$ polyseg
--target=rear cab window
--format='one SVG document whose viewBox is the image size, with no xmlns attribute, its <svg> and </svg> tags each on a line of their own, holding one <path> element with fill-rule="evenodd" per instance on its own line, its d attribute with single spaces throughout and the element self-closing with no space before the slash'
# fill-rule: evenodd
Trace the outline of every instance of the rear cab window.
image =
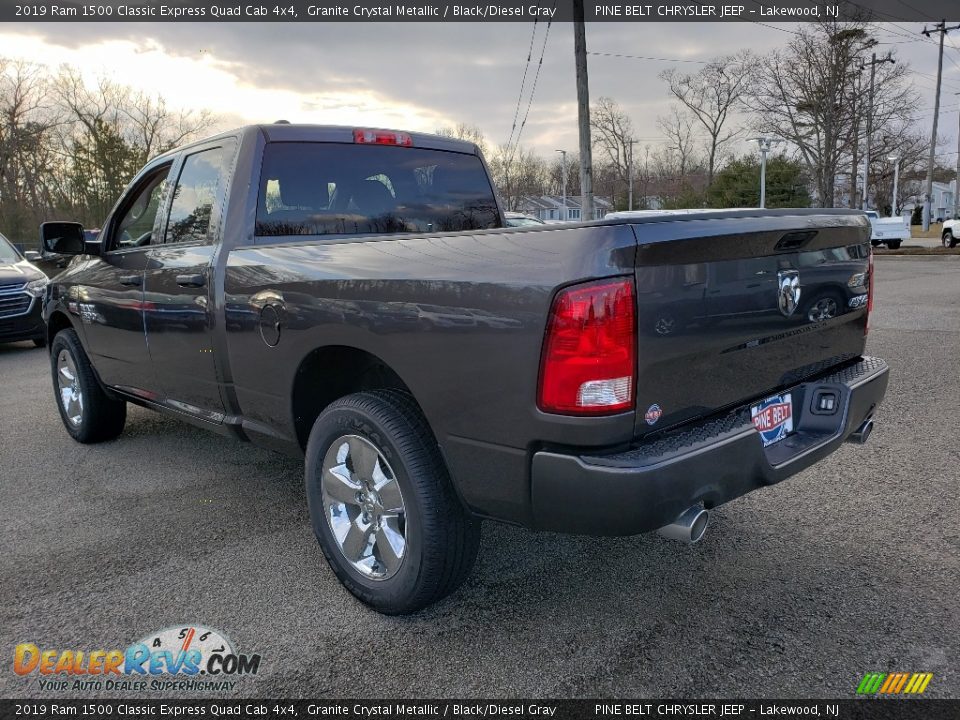
<svg viewBox="0 0 960 720">
<path fill-rule="evenodd" d="M 464 153 L 408 147 L 309 142 L 275 142 L 265 145 L 260 183 L 255 234 L 260 237 L 354 235 L 408 233 L 452 232 L 501 227 L 501 222 L 493 189 L 479 156 Z"/>
</svg>

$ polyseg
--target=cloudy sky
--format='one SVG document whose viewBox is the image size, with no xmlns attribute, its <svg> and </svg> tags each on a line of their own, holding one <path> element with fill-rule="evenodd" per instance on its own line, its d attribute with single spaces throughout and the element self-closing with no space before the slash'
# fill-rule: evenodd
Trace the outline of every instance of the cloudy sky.
<svg viewBox="0 0 960 720">
<path fill-rule="evenodd" d="M 172 106 L 210 109 L 225 117 L 225 123 L 268 122 L 283 118 L 289 121 L 383 126 L 428 131 L 462 122 L 479 126 L 492 143 L 504 142 L 510 133 L 534 23 L 506 23 L 262 23 L 144 23 L 0 25 L 0 54 L 57 66 L 65 62 L 91 76 L 106 74 L 125 84 L 164 95 Z M 662 143 L 655 117 L 668 109 L 669 99 L 658 73 L 671 67 L 693 72 L 700 61 L 748 47 L 761 53 L 788 43 L 793 25 L 781 24 L 777 29 L 749 23 L 592 23 L 587 26 L 587 45 L 590 52 L 646 56 L 665 60 L 646 60 L 590 55 L 591 98 L 607 95 L 616 99 L 630 114 L 641 143 Z M 521 142 L 544 153 L 577 147 L 572 24 L 557 23 L 549 29 L 541 72 Z M 938 48 L 920 35 L 921 23 L 881 25 L 879 53 L 893 50 L 912 66 L 915 86 L 922 99 L 917 114 L 930 129 Z M 943 161 L 950 163 L 955 159 L 960 81 L 960 35 L 955 33 L 945 52 L 941 123 Z M 533 60 L 526 83 L 529 92 L 547 27 L 541 22 L 535 28 Z M 519 115 L 525 114 L 529 95 L 525 92 Z"/>
</svg>

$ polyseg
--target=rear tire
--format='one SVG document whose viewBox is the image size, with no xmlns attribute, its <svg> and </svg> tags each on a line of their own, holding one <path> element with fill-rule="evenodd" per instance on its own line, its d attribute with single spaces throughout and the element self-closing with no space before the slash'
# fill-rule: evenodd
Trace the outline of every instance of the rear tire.
<svg viewBox="0 0 960 720">
<path fill-rule="evenodd" d="M 305 476 L 306 492 L 313 528 L 326 559 L 341 583 L 358 599 L 382 613 L 393 615 L 416 612 L 454 591 L 468 575 L 479 551 L 480 523 L 466 512 L 456 495 L 433 434 L 410 395 L 389 389 L 351 394 L 332 403 L 317 418 L 307 443 Z"/>
<path fill-rule="evenodd" d="M 34 338 L 32 341 L 36 348 L 41 348 L 46 346 L 47 342 L 45 336 L 40 338 Z"/>
<path fill-rule="evenodd" d="M 114 439 L 122 432 L 126 417 L 126 402 L 108 397 L 96 376 L 76 333 L 72 328 L 59 331 L 52 342 L 50 356 L 54 393 L 60 415 L 66 429 L 73 439 L 81 443 L 88 444 Z"/>
<path fill-rule="evenodd" d="M 953 235 L 952 230 L 946 230 L 942 236 L 942 243 L 943 247 L 948 248 L 955 248 L 957 244 L 957 239 Z"/>
<path fill-rule="evenodd" d="M 895 241 L 888 241 L 887 244 L 888 249 L 895 250 L 900 248 L 902 240 L 897 240 Z"/>
</svg>

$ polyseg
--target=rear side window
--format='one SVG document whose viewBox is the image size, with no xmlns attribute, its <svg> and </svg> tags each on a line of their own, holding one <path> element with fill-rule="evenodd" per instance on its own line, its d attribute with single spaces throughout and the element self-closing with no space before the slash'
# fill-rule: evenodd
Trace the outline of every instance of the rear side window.
<svg viewBox="0 0 960 720">
<path fill-rule="evenodd" d="M 326 143 L 271 143 L 265 146 L 256 224 L 256 236 L 384 234 L 471 230 L 500 227 L 499 216 L 493 190 L 478 156 L 460 153 L 404 147 Z"/>
<path fill-rule="evenodd" d="M 185 159 L 175 188 L 164 243 L 208 243 L 213 241 L 209 235 L 211 216 L 223 170 L 223 163 L 226 153 L 223 146 L 189 155 Z"/>
</svg>

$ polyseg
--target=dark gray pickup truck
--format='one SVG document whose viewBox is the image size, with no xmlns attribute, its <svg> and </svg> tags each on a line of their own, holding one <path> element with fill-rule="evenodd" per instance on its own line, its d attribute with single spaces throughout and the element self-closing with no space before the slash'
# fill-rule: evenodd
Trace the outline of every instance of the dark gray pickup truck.
<svg viewBox="0 0 960 720">
<path fill-rule="evenodd" d="M 275 124 L 227 133 L 157 157 L 138 174 L 92 243 L 77 223 L 45 223 L 41 232 L 46 251 L 76 256 L 50 284 L 44 299 L 55 398 L 68 433 L 81 443 L 109 440 L 122 433 L 128 402 L 169 413 L 207 429 L 305 457 L 307 494 L 314 530 L 333 571 L 353 594 L 384 613 L 413 612 L 453 591 L 471 570 L 478 549 L 480 518 L 491 518 L 539 529 L 600 535 L 627 535 L 656 530 L 691 543 L 704 535 L 708 510 L 755 489 L 774 484 L 826 457 L 846 440 L 865 441 L 887 385 L 887 365 L 863 354 L 872 294 L 870 227 L 862 213 L 824 210 L 732 211 L 619 217 L 608 221 L 508 229 L 478 148 L 453 139 L 391 131 Z"/>
</svg>

